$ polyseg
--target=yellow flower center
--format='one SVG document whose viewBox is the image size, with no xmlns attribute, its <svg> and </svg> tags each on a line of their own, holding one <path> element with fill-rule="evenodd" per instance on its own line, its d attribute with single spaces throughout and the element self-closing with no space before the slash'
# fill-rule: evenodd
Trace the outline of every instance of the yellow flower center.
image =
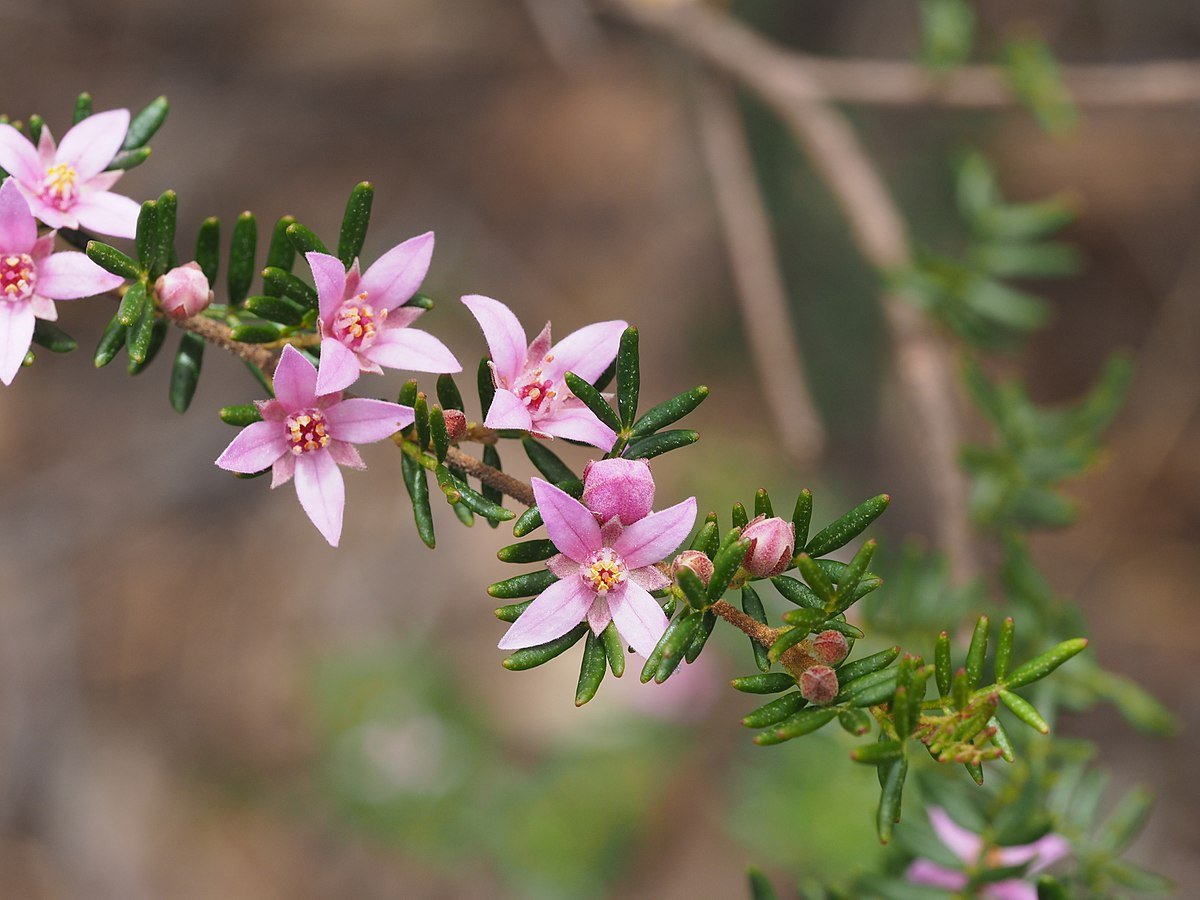
<svg viewBox="0 0 1200 900">
<path fill-rule="evenodd" d="M 388 313 L 387 309 L 376 309 L 366 302 L 368 292 L 364 291 L 346 303 L 339 309 L 333 326 L 335 334 L 345 345 L 355 350 L 364 349 L 372 344 L 376 338 L 379 330 Z"/>
<path fill-rule="evenodd" d="M 327 432 L 325 416 L 320 410 L 310 409 L 288 417 L 284 423 L 288 433 L 287 438 L 291 452 L 297 456 L 327 447 L 331 439 Z"/>
<path fill-rule="evenodd" d="M 59 163 L 48 168 L 42 181 L 42 196 L 52 202 L 57 208 L 64 209 L 70 205 L 76 194 L 76 184 L 78 180 L 78 172 L 71 166 L 64 163 Z"/>
<path fill-rule="evenodd" d="M 621 557 L 609 548 L 603 548 L 590 556 L 580 568 L 581 578 L 598 594 L 603 595 L 622 584 L 626 579 L 626 566 Z"/>
</svg>

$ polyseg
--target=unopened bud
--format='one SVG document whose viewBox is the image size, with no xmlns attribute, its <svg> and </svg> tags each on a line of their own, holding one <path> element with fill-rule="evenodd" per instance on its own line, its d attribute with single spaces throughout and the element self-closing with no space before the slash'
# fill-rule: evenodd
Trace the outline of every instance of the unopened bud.
<svg viewBox="0 0 1200 900">
<path fill-rule="evenodd" d="M 812 648 L 815 656 L 828 665 L 835 666 L 842 662 L 849 653 L 848 639 L 841 633 L 833 629 L 820 632 L 812 641 Z"/>
<path fill-rule="evenodd" d="M 464 412 L 454 409 L 444 409 L 443 416 L 449 440 L 452 444 L 459 440 L 465 435 L 467 428 L 467 420 Z"/>
<path fill-rule="evenodd" d="M 742 565 L 755 577 L 770 577 L 781 574 L 791 564 L 795 541 L 795 529 L 791 522 L 778 517 L 767 518 L 761 515 L 752 520 L 742 531 L 742 538 L 751 541 Z"/>
<path fill-rule="evenodd" d="M 213 292 L 198 263 L 194 261 L 172 269 L 157 279 L 153 288 L 165 313 L 176 319 L 184 319 L 195 315 L 204 310 L 213 300 Z"/>
<path fill-rule="evenodd" d="M 602 524 L 616 517 L 626 527 L 647 516 L 652 508 L 655 491 L 655 486 L 648 464 L 643 460 L 630 460 L 615 458 L 589 462 L 584 469 L 584 488 L 582 499 L 585 506 L 594 513 Z"/>
<path fill-rule="evenodd" d="M 696 574 L 704 585 L 708 585 L 714 570 L 714 565 L 707 555 L 697 550 L 687 550 L 680 553 L 674 560 L 672 564 L 672 573 L 677 576 L 681 568 L 688 568 Z"/>
<path fill-rule="evenodd" d="M 815 665 L 803 670 L 799 680 L 799 686 L 801 695 L 812 704 L 817 705 L 827 704 L 837 696 L 839 689 L 839 685 L 837 675 L 831 667 L 824 665 Z"/>
</svg>

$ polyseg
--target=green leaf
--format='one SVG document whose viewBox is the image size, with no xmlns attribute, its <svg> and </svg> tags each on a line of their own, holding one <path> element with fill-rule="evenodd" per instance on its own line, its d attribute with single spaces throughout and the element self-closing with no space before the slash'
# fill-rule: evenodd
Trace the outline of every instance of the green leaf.
<svg viewBox="0 0 1200 900">
<path fill-rule="evenodd" d="M 747 872 L 752 900 L 777 900 L 777 895 L 770 883 L 762 872 L 755 868 L 751 867 Z"/>
<path fill-rule="evenodd" d="M 636 417 L 640 388 L 639 335 L 637 328 L 630 325 L 622 334 L 616 359 L 617 397 L 621 424 L 626 428 L 631 427 Z"/>
<path fill-rule="evenodd" d="M 823 556 L 845 545 L 859 535 L 877 518 L 885 511 L 890 502 L 890 495 L 880 494 L 865 501 L 833 522 L 808 541 L 803 550 L 811 557 Z"/>
<path fill-rule="evenodd" d="M 545 539 L 515 543 L 502 548 L 496 553 L 499 560 L 508 563 L 525 564 L 542 561 L 550 558 L 559 552 L 551 540 Z"/>
<path fill-rule="evenodd" d="M 131 285 L 122 297 L 117 312 L 117 321 L 127 327 L 131 327 L 141 320 L 149 304 L 148 292 L 144 282 L 138 281 Z"/>
<path fill-rule="evenodd" d="M 768 651 L 768 657 L 771 662 L 778 662 L 786 652 L 805 638 L 811 630 L 807 627 L 795 627 L 786 631 L 777 638 Z"/>
<path fill-rule="evenodd" d="M 754 505 L 755 517 L 764 516 L 769 518 L 774 516 L 771 502 L 768 493 L 765 488 L 759 488 L 755 495 Z"/>
<path fill-rule="evenodd" d="M 798 691 L 793 691 L 782 696 L 759 707 L 749 713 L 741 719 L 741 724 L 746 727 L 755 729 L 769 727 L 784 721 L 808 705 L 806 701 Z"/>
<path fill-rule="evenodd" d="M 949 634 L 943 630 L 938 636 L 935 648 L 935 657 L 936 681 L 940 696 L 944 699 L 950 695 L 952 685 L 953 667 Z"/>
<path fill-rule="evenodd" d="M 444 462 L 449 448 L 449 438 L 443 411 L 440 406 L 435 405 L 430 409 L 429 416 L 430 429 L 434 454 L 440 464 Z"/>
<path fill-rule="evenodd" d="M 806 553 L 801 553 L 796 559 L 796 564 L 801 574 L 809 586 L 822 602 L 824 608 L 828 609 L 837 604 L 837 592 L 825 571 Z"/>
<path fill-rule="evenodd" d="M 270 343 L 279 339 L 280 331 L 277 326 L 266 324 L 243 324 L 231 329 L 230 336 L 233 340 L 244 343 L 255 344 Z"/>
<path fill-rule="evenodd" d="M 732 687 L 736 690 L 747 693 L 756 694 L 767 694 L 778 693 L 796 687 L 796 680 L 790 673 L 764 673 L 736 678 L 731 681 Z"/>
<path fill-rule="evenodd" d="M 631 438 L 636 438 L 651 434 L 682 418 L 691 412 L 708 397 L 709 389 L 705 386 L 699 386 L 655 406 L 634 423 L 630 431 Z"/>
<path fill-rule="evenodd" d="M 1048 734 L 1050 729 L 1048 724 L 1033 705 L 1020 696 L 1002 688 L 999 692 L 1000 699 L 1011 712 L 1031 727 L 1043 734 Z"/>
<path fill-rule="evenodd" d="M 806 488 L 800 492 L 793 511 L 792 520 L 795 532 L 795 547 L 804 547 L 808 541 L 813 505 L 813 499 L 811 491 Z"/>
<path fill-rule="evenodd" d="M 200 227 L 197 238 L 195 257 L 210 287 L 215 284 L 219 268 L 219 237 L 220 229 L 219 220 L 215 217 L 209 217 L 204 220 Z"/>
<path fill-rule="evenodd" d="M 663 684 L 683 660 L 685 651 L 691 642 L 703 618 L 701 614 L 694 612 L 687 612 L 675 621 L 680 624 L 674 629 L 668 628 L 667 633 L 656 649 L 659 653 L 659 662 L 654 677 L 656 683 Z"/>
<path fill-rule="evenodd" d="M 517 576 L 494 583 L 487 588 L 487 593 L 491 596 L 498 599 L 516 599 L 539 594 L 553 583 L 559 579 L 547 569 L 537 571 Z"/>
<path fill-rule="evenodd" d="M 302 308 L 312 310 L 318 308 L 319 302 L 316 291 L 296 276 L 280 267 L 268 266 L 261 272 L 265 293 L 269 296 L 290 299 Z"/>
<path fill-rule="evenodd" d="M 996 679 L 1000 682 L 1004 680 L 1009 670 L 1015 631 L 1015 624 L 1012 617 L 1006 617 L 1001 626 L 995 653 L 994 667 Z"/>
<path fill-rule="evenodd" d="M 736 528 L 728 534 L 724 544 L 713 559 L 714 569 L 707 588 L 707 594 L 710 601 L 716 601 L 724 594 L 746 555 L 750 542 L 746 540 L 736 539 L 736 535 L 740 533 Z M 730 537 L 735 537 L 731 542 Z"/>
<path fill-rule="evenodd" d="M 1062 80 L 1058 65 L 1046 44 L 1039 40 L 1012 41 L 1005 47 L 1004 58 L 1008 80 L 1016 96 L 1031 111 L 1046 130 L 1056 134 L 1074 127 L 1077 119 L 1077 111 Z"/>
<path fill-rule="evenodd" d="M 790 577 L 781 575 L 772 577 L 771 581 L 785 599 L 804 609 L 823 610 L 825 605 L 816 594 L 809 587 L 798 580 Z"/>
<path fill-rule="evenodd" d="M 565 380 L 571 392 L 589 408 L 601 421 L 615 432 L 619 433 L 622 428 L 619 418 L 597 390 L 588 382 L 571 371 L 565 374 Z"/>
<path fill-rule="evenodd" d="M 231 239 L 228 264 L 227 285 L 230 306 L 238 306 L 246 296 L 256 270 L 255 260 L 257 241 L 257 225 L 254 215 L 246 210 L 235 221 Z"/>
<path fill-rule="evenodd" d="M 111 273 L 127 279 L 137 279 L 141 277 L 142 271 L 137 262 L 119 250 L 101 242 L 93 240 L 88 242 L 86 249 L 87 256 L 100 267 Z"/>
<path fill-rule="evenodd" d="M 1062 642 L 1012 671 L 1004 681 L 1004 686 L 1011 690 L 1027 685 L 1047 676 L 1057 668 L 1087 647 L 1089 641 L 1083 637 Z"/>
<path fill-rule="evenodd" d="M 533 603 L 533 599 L 529 599 L 505 606 L 496 608 L 493 612 L 497 619 L 509 623 L 515 622 L 524 611 Z"/>
<path fill-rule="evenodd" d="M 295 262 L 295 249 L 287 235 L 287 229 L 296 221 L 293 216 L 285 215 L 276 221 L 269 244 L 263 273 L 264 293 L 269 296 L 281 297 L 288 294 L 289 282 L 285 279 L 268 279 L 267 270 L 276 271 L 289 276 Z M 311 304 L 305 303 L 306 306 L 316 307 L 316 301 Z M 300 282 L 307 291 L 312 290 Z"/>
<path fill-rule="evenodd" d="M 129 127 L 122 145 L 122 150 L 135 150 L 147 144 L 164 122 L 169 112 L 169 104 L 166 96 L 159 96 L 132 117 Z"/>
<path fill-rule="evenodd" d="M 676 580 L 690 606 L 694 609 L 700 611 L 706 610 L 710 604 L 706 587 L 698 575 L 690 568 L 686 566 L 681 566 L 676 576 Z"/>
<path fill-rule="evenodd" d="M 140 358 L 136 360 L 131 350 L 127 370 L 128 374 L 137 375 L 144 371 L 153 361 L 165 341 L 166 333 L 169 327 L 165 319 L 154 314 L 150 307 L 139 324 L 148 323 L 149 334 Z M 128 346 L 132 346 L 137 329 L 136 325 L 130 332 L 131 336 Z"/>
<path fill-rule="evenodd" d="M 127 346 L 129 357 L 131 362 L 140 364 L 146 362 L 153 332 L 154 325 L 157 320 L 156 312 L 149 303 L 144 303 L 141 308 L 141 314 L 136 322 L 132 324 L 128 335 Z M 130 292 L 141 286 L 144 295 L 144 286 L 139 283 L 132 288 Z"/>
<path fill-rule="evenodd" d="M 452 502 L 460 503 L 471 511 L 493 521 L 508 521 L 516 515 L 498 503 L 492 501 L 472 488 L 460 477 L 440 466 L 435 472 L 444 491 Z M 442 472 L 449 476 L 449 490 L 443 482 Z"/>
<path fill-rule="evenodd" d="M 447 373 L 439 375 L 436 384 L 436 394 L 443 409 L 452 409 L 461 411 L 465 409 L 463 399 L 452 375 Z"/>
<path fill-rule="evenodd" d="M 979 685 L 983 670 L 986 655 L 990 624 L 987 616 L 981 616 L 975 626 L 969 647 L 965 666 L 968 688 L 973 690 Z"/>
<path fill-rule="evenodd" d="M 552 483 L 557 483 L 564 480 L 577 478 L 576 474 L 543 442 L 526 434 L 521 440 L 522 446 L 529 459 L 546 480 Z"/>
<path fill-rule="evenodd" d="M 223 423 L 234 426 L 242 427 L 262 420 L 261 412 L 255 404 L 242 404 L 222 407 L 218 414 Z"/>
<path fill-rule="evenodd" d="M 106 167 L 105 171 L 126 171 L 141 165 L 153 154 L 149 147 L 144 147 L 136 150 L 118 152 Z"/>
<path fill-rule="evenodd" d="M 762 602 L 757 593 L 748 583 L 742 587 L 741 599 L 743 611 L 755 621 L 764 624 L 768 622 Z M 761 672 L 769 671 L 771 664 L 767 655 L 767 650 L 751 637 L 750 642 L 757 666 Z M 715 532 L 716 526 L 712 525 Z"/>
<path fill-rule="evenodd" d="M 158 230 L 159 226 L 158 215 L 158 203 L 155 199 L 142 203 L 137 222 L 135 244 L 136 251 L 140 264 L 140 269 L 144 272 L 149 272 L 154 265 L 158 250 Z"/>
<path fill-rule="evenodd" d="M 490 407 L 494 397 L 495 389 L 491 369 L 486 358 L 480 360 L 477 372 L 477 388 L 482 412 L 485 416 Z"/>
<path fill-rule="evenodd" d="M 245 299 L 244 308 L 255 315 L 268 321 L 288 326 L 296 326 L 301 323 L 305 314 L 305 309 L 298 304 L 281 296 L 257 295 Z"/>
<path fill-rule="evenodd" d="M 744 528 L 748 525 L 750 517 L 744 505 L 739 501 L 733 505 L 731 516 L 731 520 L 734 527 L 739 529 Z"/>
<path fill-rule="evenodd" d="M 907 758 L 902 756 L 887 767 L 876 820 L 877 829 L 881 843 L 889 843 L 894 825 L 900 818 L 903 786 L 907 773 Z"/>
<path fill-rule="evenodd" d="M 97 369 L 108 365 L 125 345 L 127 334 L 127 326 L 121 323 L 117 313 L 106 327 L 97 346 L 94 356 L 94 364 Z"/>
<path fill-rule="evenodd" d="M 680 429 L 663 431 L 658 433 L 632 442 L 623 456 L 628 459 L 650 459 L 674 450 L 691 445 L 699 440 L 700 436 L 697 431 Z"/>
<path fill-rule="evenodd" d="M 49 321 L 40 318 L 35 320 L 34 329 L 32 337 L 33 342 L 55 353 L 66 353 L 74 351 L 78 345 L 75 339 L 65 331 Z"/>
<path fill-rule="evenodd" d="M 614 623 L 610 622 L 602 633 L 602 638 L 609 666 L 614 676 L 618 678 L 622 677 L 625 669 L 625 652 L 623 642 Z"/>
<path fill-rule="evenodd" d="M 296 251 L 302 255 L 312 252 L 327 254 L 330 252 L 316 234 L 302 224 L 296 222 L 287 227 L 286 234 Z"/>
<path fill-rule="evenodd" d="M 859 746 L 850 753 L 853 761 L 867 764 L 878 765 L 891 762 L 900 758 L 903 753 L 903 744 L 898 740 L 886 740 Z M 862 713 L 861 709 L 854 712 Z"/>
<path fill-rule="evenodd" d="M 865 709 L 845 709 L 838 713 L 839 723 L 845 731 L 854 736 L 863 736 L 870 733 L 873 720 L 871 716 Z"/>
<path fill-rule="evenodd" d="M 803 709 L 781 722 L 770 730 L 758 734 L 754 739 L 755 744 L 765 746 L 780 743 L 815 732 L 829 723 L 837 716 L 838 710 L 824 707 Z"/>
<path fill-rule="evenodd" d="M 414 519 L 418 534 L 424 544 L 431 549 L 435 547 L 435 536 L 426 471 L 415 461 L 406 454 L 401 454 L 402 471 L 406 488 L 413 505 Z M 512 597 L 525 596 L 521 594 L 513 594 Z M 500 594 L 503 598 L 508 599 L 506 595 Z"/>
<path fill-rule="evenodd" d="M 898 645 L 853 661 L 845 663 L 837 670 L 839 681 L 844 689 L 846 685 L 864 676 L 883 670 L 899 657 L 901 649 Z"/>
<path fill-rule="evenodd" d="M 575 698 L 575 705 L 580 708 L 594 697 L 604 677 L 607 667 L 606 646 L 588 629 Z"/>
<path fill-rule="evenodd" d="M 589 629 L 586 623 L 582 623 L 561 637 L 541 645 L 517 650 L 502 662 L 503 667 L 512 671 L 520 671 L 540 666 L 560 655 L 579 641 Z"/>
<path fill-rule="evenodd" d="M 150 279 L 154 280 L 178 262 L 175 247 L 175 240 L 177 221 L 177 196 L 173 190 L 167 190 L 157 200 L 158 212 L 155 245 L 152 260 L 141 260 L 148 271 Z"/>
<path fill-rule="evenodd" d="M 412 405 L 414 409 L 415 419 L 414 423 L 417 435 L 417 445 L 419 449 L 426 450 L 430 444 L 430 436 L 429 409 L 427 396 L 419 390 Z"/>
<path fill-rule="evenodd" d="M 181 339 L 173 364 L 169 389 L 169 400 L 173 409 L 181 414 L 186 412 L 191 403 L 200 378 L 205 341 L 200 335 L 190 332 L 185 332 Z"/>
<path fill-rule="evenodd" d="M 372 183 L 364 181 L 356 185 L 349 195 L 339 234 L 338 257 L 348 270 L 354 261 L 361 253 L 368 229 L 374 194 Z"/>
<path fill-rule="evenodd" d="M 72 120 L 74 124 L 78 124 L 92 115 L 93 109 L 93 100 L 90 93 L 84 92 L 79 94 L 76 100 Z"/>
</svg>

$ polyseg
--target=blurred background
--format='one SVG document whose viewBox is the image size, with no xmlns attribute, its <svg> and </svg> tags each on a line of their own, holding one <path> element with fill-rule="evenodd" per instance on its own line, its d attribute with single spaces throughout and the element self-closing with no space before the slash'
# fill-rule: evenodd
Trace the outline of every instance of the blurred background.
<svg viewBox="0 0 1200 900">
<path fill-rule="evenodd" d="M 258 396 L 243 367 L 211 348 L 195 403 L 182 418 L 167 406 L 167 361 L 131 381 L 120 364 L 95 372 L 89 352 L 112 311 L 101 301 L 59 307 L 82 352 L 39 361 L 0 396 L 0 770 L 0 895 L 17 898 L 742 897 L 748 862 L 785 881 L 835 874 L 873 854 L 874 774 L 845 764 L 850 739 L 840 734 L 759 750 L 736 722 L 755 702 L 724 687 L 749 666 L 742 636 L 719 632 L 701 662 L 662 687 L 610 680 L 587 708 L 572 707 L 578 653 L 531 673 L 502 671 L 486 584 L 511 574 L 493 557 L 508 531 L 459 528 L 443 506 L 436 552 L 418 543 L 394 448 L 366 447 L 369 474 L 350 474 L 343 546 L 331 551 L 300 512 L 292 492 L 232 479 L 211 464 L 232 435 L 215 410 Z M 440 302 L 424 320 L 472 369 L 485 344 L 456 296 L 480 291 L 508 302 L 532 333 L 549 317 L 560 335 L 599 318 L 626 318 L 642 328 L 644 398 L 655 401 L 702 382 L 716 389 L 689 422 L 704 440 L 656 465 L 661 501 L 696 493 L 703 509 L 724 509 L 764 485 L 782 498 L 812 486 L 820 521 L 881 490 L 895 500 L 873 533 L 893 550 L 936 532 L 920 452 L 896 392 L 875 278 L 851 243 L 843 217 L 786 132 L 754 101 L 742 107 L 775 231 L 798 341 L 827 439 L 822 457 L 799 463 L 785 450 L 753 363 L 697 125 L 697 70 L 660 41 L 591 14 L 576 0 L 356 0 L 352 3 L 2 0 L 4 31 L 21 49 L 0 54 L 0 108 L 15 117 L 38 111 L 61 137 L 77 91 L 92 91 L 98 111 L 169 95 L 173 110 L 148 162 L 118 186 L 139 200 L 177 189 L 184 249 L 203 218 L 254 209 L 263 223 L 289 212 L 324 236 L 335 234 L 349 188 L 366 178 L 378 188 L 366 258 L 430 228 L 439 241 L 425 291 Z M 1073 132 L 1049 137 L 1024 109 L 946 110 L 919 105 L 853 109 L 853 121 L 921 241 L 955 237 L 953 159 L 968 147 L 986 151 L 1011 199 L 1071 191 L 1084 213 L 1065 233 L 1086 259 L 1081 276 L 1038 285 L 1055 309 L 1052 324 L 998 368 L 1025 374 L 1039 403 L 1077 399 L 1115 348 L 1131 349 L 1141 366 L 1100 468 L 1072 486 L 1085 511 L 1078 526 L 1034 543 L 1056 591 L 1079 599 L 1103 665 L 1143 682 L 1182 718 L 1184 738 L 1166 742 L 1135 733 L 1107 707 L 1061 722 L 1063 732 L 1096 739 L 1117 784 L 1149 783 L 1161 801 L 1134 857 L 1194 891 L 1200 879 L 1189 729 L 1200 717 L 1192 673 L 1200 634 L 1193 587 L 1200 581 L 1200 379 L 1194 350 L 1200 337 L 1200 104 L 1086 109 Z M 1064 62 L 1110 63 L 1200 56 L 1200 8 L 1187 0 L 1062 0 L 1016 3 L 978 3 L 985 43 L 1016 33 L 1041 34 Z M 883 1 L 742 0 L 735 8 L 783 44 L 825 56 L 912 59 L 919 45 L 916 5 Z M 508 451 L 507 468 L 528 473 L 519 452 Z M 393 396 L 401 376 L 371 384 Z"/>
</svg>

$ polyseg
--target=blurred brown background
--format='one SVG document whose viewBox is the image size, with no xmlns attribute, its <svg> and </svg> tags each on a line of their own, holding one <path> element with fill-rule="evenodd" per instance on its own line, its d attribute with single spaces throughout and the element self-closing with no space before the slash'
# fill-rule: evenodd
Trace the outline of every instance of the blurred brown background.
<svg viewBox="0 0 1200 900">
<path fill-rule="evenodd" d="M 734 721 L 747 705 L 718 686 L 745 659 L 740 641 L 708 656 L 716 704 L 701 683 L 688 702 L 704 730 L 698 751 L 676 726 L 639 715 L 636 684 L 607 685 L 584 711 L 572 708 L 573 662 L 519 675 L 501 671 L 485 584 L 504 575 L 492 556 L 507 532 L 457 528 L 443 508 L 436 554 L 417 543 L 394 451 L 368 448 L 369 474 L 350 474 L 342 549 L 330 551 L 302 515 L 291 491 L 232 480 L 210 464 L 231 436 L 214 410 L 256 396 L 242 367 L 211 349 L 192 412 L 181 418 L 167 406 L 165 361 L 133 381 L 116 365 L 96 373 L 89 350 L 110 314 L 103 301 L 59 308 L 83 351 L 39 362 L 0 397 L 0 895 L 7 897 L 174 898 L 565 896 L 740 896 L 748 860 L 794 876 L 820 838 L 797 828 L 773 857 L 748 849 L 755 824 L 729 825 L 740 782 L 711 774 L 767 764 L 766 753 L 804 755 L 802 746 L 752 753 Z M 663 499 L 695 492 L 712 509 L 756 488 L 818 488 L 818 516 L 885 488 L 897 499 L 879 533 L 888 543 L 932 532 L 922 473 L 892 395 L 873 282 L 818 181 L 801 171 L 812 197 L 799 229 L 777 235 L 789 270 L 813 274 L 792 286 L 799 335 L 830 437 L 823 462 L 799 472 L 782 456 L 750 361 L 696 131 L 688 69 L 653 41 L 591 18 L 575 0 L 360 0 L 352 3 L 3 0 L 0 108 L 16 117 L 39 111 L 61 137 L 77 91 L 91 90 L 99 110 L 170 96 L 173 110 L 148 162 L 119 185 L 139 200 L 172 186 L 180 195 L 182 249 L 204 216 L 294 214 L 323 235 L 334 234 L 349 187 L 366 178 L 378 187 L 367 258 L 430 227 L 439 235 L 427 291 L 441 302 L 425 320 L 471 368 L 485 346 L 456 296 L 481 291 L 509 302 L 532 332 L 551 316 L 560 335 L 597 318 L 626 317 L 643 329 L 644 395 L 657 399 L 703 381 L 717 390 L 693 418 L 705 441 L 656 467 Z M 1076 398 L 1114 347 L 1133 348 L 1143 367 L 1102 469 L 1076 485 L 1086 511 L 1080 526 L 1038 543 L 1056 587 L 1084 604 L 1103 663 L 1142 681 L 1194 726 L 1200 514 L 1197 341 L 1200 336 L 1200 106 L 1090 110 L 1074 134 L 1050 139 L 1021 111 L 863 110 L 855 121 L 918 232 L 948 208 L 951 152 L 972 144 L 992 155 L 1009 196 L 1023 200 L 1070 188 L 1086 210 L 1069 234 L 1089 259 L 1084 276 L 1048 285 L 1056 323 L 1008 366 L 1027 373 L 1041 402 Z M 514 774 L 465 797 L 441 790 L 457 746 L 530 779 L 569 769 L 570 753 L 601 754 L 590 778 L 650 812 L 611 811 L 613 840 L 594 853 L 595 883 L 530 876 L 529 845 L 588 833 L 587 819 L 540 832 L 511 801 Z M 1057 0 L 1045 4 L 980 3 L 987 28 L 1035 27 L 1068 62 L 1197 57 L 1200 52 L 1200 9 L 1186 0 Z M 1176 878 L 1186 896 L 1200 886 L 1190 739 L 1152 741 L 1102 709 L 1063 727 L 1099 740 L 1118 783 L 1149 782 L 1162 799 L 1136 857 Z M 354 673 L 375 664 L 420 688 L 449 710 L 442 719 L 397 713 L 404 726 L 362 735 L 364 753 L 409 794 L 390 820 L 338 780 L 338 717 L 379 699 Z M 825 54 L 909 58 L 917 45 L 913 5 L 873 0 L 842 4 L 793 1 L 780 41 Z M 667 728 L 679 747 L 632 771 L 641 728 Z M 847 813 L 869 841 L 869 799 Z M 544 794 L 566 797 L 576 783 L 565 776 Z"/>
</svg>

